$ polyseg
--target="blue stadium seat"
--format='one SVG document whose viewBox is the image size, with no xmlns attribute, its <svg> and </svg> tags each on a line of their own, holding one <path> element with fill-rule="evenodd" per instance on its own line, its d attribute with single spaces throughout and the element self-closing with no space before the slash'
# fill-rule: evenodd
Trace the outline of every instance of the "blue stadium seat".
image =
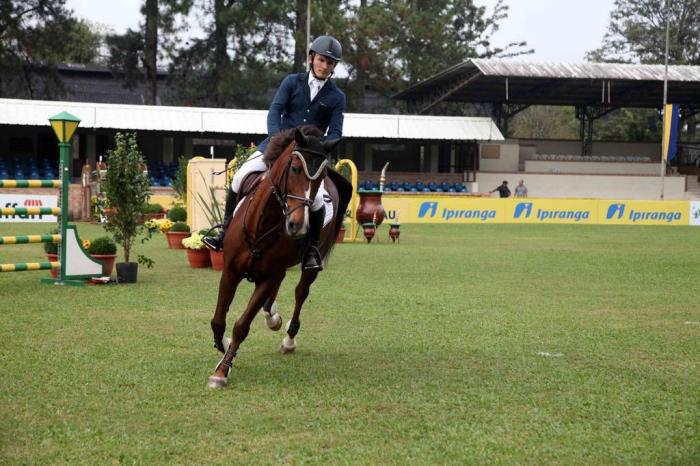
<svg viewBox="0 0 700 466">
<path fill-rule="evenodd" d="M 417 181 L 415 187 L 418 191 L 423 191 L 425 187 L 425 184 L 421 181 Z"/>
</svg>

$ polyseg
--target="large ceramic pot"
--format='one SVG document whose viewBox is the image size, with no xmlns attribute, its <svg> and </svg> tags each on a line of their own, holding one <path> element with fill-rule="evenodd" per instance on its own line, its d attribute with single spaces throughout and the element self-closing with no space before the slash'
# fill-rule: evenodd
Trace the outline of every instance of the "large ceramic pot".
<svg viewBox="0 0 700 466">
<path fill-rule="evenodd" d="M 103 276 L 111 276 L 116 258 L 116 254 L 109 255 L 93 254 L 92 253 L 91 257 L 102 262 L 103 264 Z"/>
<path fill-rule="evenodd" d="M 166 235 L 168 242 L 169 248 L 174 249 L 184 249 L 184 246 L 182 244 L 182 240 L 190 236 L 191 232 L 173 232 L 167 231 Z"/>
<path fill-rule="evenodd" d="M 372 223 L 372 222 L 379 226 L 384 219 L 385 212 L 381 202 L 382 191 L 371 191 L 359 190 L 360 202 L 356 214 L 357 221 L 361 224 Z"/>
<path fill-rule="evenodd" d="M 210 258 L 213 271 L 214 270 L 223 270 L 224 258 L 224 254 L 223 250 L 219 251 L 209 250 Z"/>
<path fill-rule="evenodd" d="M 47 258 L 49 262 L 59 262 L 58 254 L 46 253 Z M 51 269 L 50 272 L 52 278 L 57 279 L 58 277 L 58 269 Z"/>
<path fill-rule="evenodd" d="M 209 250 L 205 248 L 199 249 L 187 249 L 187 255 L 189 263 L 192 268 L 206 268 L 211 266 L 211 261 L 210 257 Z"/>
</svg>

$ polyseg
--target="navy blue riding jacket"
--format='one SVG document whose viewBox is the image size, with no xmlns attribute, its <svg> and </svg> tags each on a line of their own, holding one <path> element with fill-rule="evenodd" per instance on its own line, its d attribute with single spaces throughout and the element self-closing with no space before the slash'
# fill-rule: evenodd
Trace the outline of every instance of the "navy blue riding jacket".
<svg viewBox="0 0 700 466">
<path fill-rule="evenodd" d="M 281 131 L 307 124 L 312 124 L 318 127 L 322 132 L 327 133 L 326 138 L 332 140 L 342 137 L 342 131 L 346 101 L 346 95 L 329 79 L 311 102 L 310 97 L 310 92 L 307 73 L 288 74 L 282 82 L 269 108 L 267 119 L 268 137 L 257 146 L 258 150 L 263 153 L 271 137 Z"/>
</svg>

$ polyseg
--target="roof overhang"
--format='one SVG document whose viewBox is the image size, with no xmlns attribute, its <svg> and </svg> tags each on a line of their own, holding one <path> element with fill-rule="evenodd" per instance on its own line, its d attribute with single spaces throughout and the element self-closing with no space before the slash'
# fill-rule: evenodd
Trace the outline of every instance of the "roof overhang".
<svg viewBox="0 0 700 466">
<path fill-rule="evenodd" d="M 67 111 L 81 119 L 80 128 L 84 128 L 201 133 L 219 133 L 263 135 L 267 134 L 267 110 L 218 109 L 214 108 L 128 105 L 11 99 L 0 99 L 0 125 L 48 126 L 48 117 L 62 111 Z M 503 140 L 503 136 L 490 117 L 456 117 L 345 113 L 344 138 L 372 138 L 461 141 L 490 140 Z"/>
<path fill-rule="evenodd" d="M 428 109 L 440 101 L 526 105 L 576 105 L 618 107 L 658 108 L 663 104 L 664 65 L 594 64 L 536 63 L 489 59 L 471 59 L 447 69 L 395 95 L 394 98 L 407 101 L 415 106 L 419 113 Z M 668 102 L 697 107 L 700 103 L 700 66 L 668 66 Z"/>
</svg>

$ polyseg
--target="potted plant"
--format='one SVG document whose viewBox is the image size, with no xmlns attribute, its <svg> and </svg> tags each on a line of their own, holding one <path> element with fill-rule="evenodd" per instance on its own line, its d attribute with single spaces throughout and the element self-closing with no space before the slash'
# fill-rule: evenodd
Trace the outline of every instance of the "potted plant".
<svg viewBox="0 0 700 466">
<path fill-rule="evenodd" d="M 186 223 L 178 221 L 178 222 L 173 223 L 169 230 L 167 230 L 166 235 L 168 242 L 169 248 L 174 249 L 183 249 L 182 240 L 190 236 L 190 227 Z"/>
<path fill-rule="evenodd" d="M 107 276 L 111 276 L 116 258 L 117 246 L 115 242 L 108 236 L 103 236 L 95 239 L 88 245 L 87 252 L 94 258 L 103 262 L 103 275 Z"/>
<path fill-rule="evenodd" d="M 142 242 L 151 237 L 151 232 L 140 221 L 149 198 L 150 182 L 142 167 L 144 162 L 143 156 L 137 145 L 136 133 L 125 134 L 118 132 L 115 136 L 115 148 L 108 151 L 108 165 L 105 175 L 101 181 L 101 189 L 104 195 L 101 207 L 110 209 L 110 213 L 106 216 L 105 229 L 112 234 L 116 243 L 122 246 L 124 262 L 116 264 L 118 282 L 123 283 L 136 283 L 139 262 L 150 268 L 154 261 L 142 255 L 137 256 L 137 262 L 130 262 L 132 246 L 138 236 L 145 235 Z"/>
<path fill-rule="evenodd" d="M 173 222 L 187 222 L 187 213 L 186 209 L 180 206 L 175 206 L 168 210 L 167 218 Z"/>
<path fill-rule="evenodd" d="M 223 249 L 219 251 L 209 250 L 210 259 L 213 270 L 223 270 Z M 214 236 L 218 235 L 219 230 L 215 229 L 210 231 L 203 229 L 199 233 L 202 237 L 207 236 Z"/>
<path fill-rule="evenodd" d="M 155 203 L 147 203 L 144 209 L 144 213 L 142 219 L 145 222 L 149 220 L 163 218 L 165 215 L 162 205 Z"/>
<path fill-rule="evenodd" d="M 203 235 L 196 233 L 182 240 L 182 244 L 187 250 L 187 255 L 190 266 L 194 268 L 208 268 L 211 264 L 209 250 L 204 245 L 202 241 Z"/>
<path fill-rule="evenodd" d="M 49 262 L 59 262 L 58 253 L 58 243 L 44 243 L 43 247 Z M 58 269 L 51 269 L 50 272 L 52 278 L 58 278 Z M 52 229 L 48 234 L 54 235 L 59 233 L 59 229 Z"/>
</svg>

